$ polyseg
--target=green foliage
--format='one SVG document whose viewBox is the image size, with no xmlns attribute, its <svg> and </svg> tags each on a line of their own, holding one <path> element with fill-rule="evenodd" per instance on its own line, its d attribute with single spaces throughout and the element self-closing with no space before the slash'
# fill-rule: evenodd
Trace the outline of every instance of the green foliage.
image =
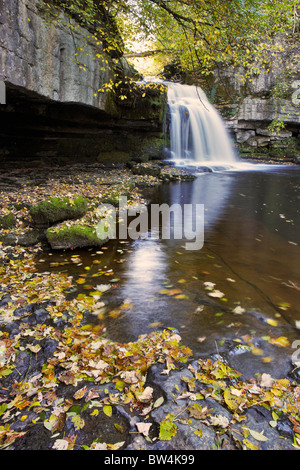
<svg viewBox="0 0 300 470">
<path fill-rule="evenodd" d="M 275 118 L 268 127 L 268 129 L 269 131 L 278 133 L 281 130 L 285 128 L 285 125 L 281 118 Z"/>
<path fill-rule="evenodd" d="M 270 66 L 282 53 L 282 41 L 289 40 L 291 55 L 299 34 L 299 0 L 209 0 L 107 0 L 100 2 L 96 0 L 39 0 L 51 21 L 59 21 L 61 9 L 78 23 L 88 29 L 99 47 L 96 58 L 105 63 L 105 55 L 109 56 L 115 71 L 114 80 L 103 85 L 97 92 L 114 92 L 120 102 L 129 99 L 131 105 L 139 94 L 133 83 L 127 80 L 129 70 L 125 71 L 121 58 L 124 50 L 130 52 L 126 45 L 130 45 L 135 53 L 138 46 L 144 42 L 146 48 L 151 44 L 160 53 L 179 64 L 180 68 L 192 76 L 195 83 L 202 77 L 208 76 L 219 67 L 233 68 L 238 78 L 243 84 L 263 72 L 269 72 Z M 69 21 L 69 28 L 76 28 L 75 22 Z"/>
</svg>

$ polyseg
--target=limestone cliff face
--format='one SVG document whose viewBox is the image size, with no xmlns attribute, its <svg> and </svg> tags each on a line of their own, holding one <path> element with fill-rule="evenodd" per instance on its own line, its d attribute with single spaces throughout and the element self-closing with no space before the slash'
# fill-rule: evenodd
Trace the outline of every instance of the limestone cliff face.
<svg viewBox="0 0 300 470">
<path fill-rule="evenodd" d="M 49 20 L 39 6 L 39 0 L 0 0 L 0 83 L 5 83 L 6 91 L 6 104 L 0 104 L 0 118 L 2 124 L 0 128 L 0 164 L 9 165 L 12 161 L 25 162 L 30 160 L 45 164 L 61 163 L 73 161 L 125 162 L 134 158 L 148 159 L 148 153 L 160 154 L 162 108 L 165 104 L 162 96 L 161 105 L 150 96 L 139 106 L 132 104 L 133 109 L 128 109 L 110 92 L 97 92 L 114 77 L 115 71 L 113 61 L 92 38 L 92 33 L 65 14 L 60 11 L 57 21 Z M 124 58 L 119 57 L 117 67 L 119 73 L 127 72 L 129 67 Z"/>
<path fill-rule="evenodd" d="M 279 149 L 283 150 L 282 154 L 286 154 L 290 151 L 295 154 L 299 154 L 300 142 L 300 67 L 296 60 L 300 53 L 300 49 L 291 49 L 289 45 L 279 38 L 280 50 L 274 57 L 270 68 L 260 73 L 250 81 L 243 81 L 244 73 L 243 69 L 231 70 L 223 69 L 216 72 L 203 86 L 225 119 L 228 127 L 241 150 L 258 151 L 278 153 Z M 284 123 L 284 128 L 275 132 L 268 127 L 275 121 Z"/>
<path fill-rule="evenodd" d="M 277 75 L 272 71 L 269 73 L 262 73 L 245 89 L 241 91 L 241 87 L 234 88 L 240 95 L 239 101 L 233 109 L 233 116 L 226 118 L 228 127 L 234 132 L 237 143 L 253 149 L 264 147 L 269 147 L 270 149 L 281 148 L 295 147 L 298 143 L 300 128 L 300 102 L 298 97 L 300 96 L 300 81 L 295 79 L 296 75 L 285 84 L 285 91 L 284 95 L 278 99 L 271 94 L 277 81 Z M 279 129 L 276 133 L 268 128 L 275 119 L 281 121 L 284 125 L 284 129 Z"/>
<path fill-rule="evenodd" d="M 38 7 L 38 0 L 0 0 L 0 53 L 1 61 L 0 80 L 36 93 L 40 96 L 56 101 L 78 103 L 94 106 L 99 109 L 105 109 L 106 95 L 97 93 L 102 84 L 109 81 L 112 76 L 112 71 L 109 58 L 103 54 L 103 61 L 96 58 L 96 54 L 100 49 L 87 31 L 79 26 L 65 14 L 60 13 L 55 26 L 53 22 L 46 22 L 46 18 Z M 84 51 L 78 50 L 84 45 Z"/>
</svg>

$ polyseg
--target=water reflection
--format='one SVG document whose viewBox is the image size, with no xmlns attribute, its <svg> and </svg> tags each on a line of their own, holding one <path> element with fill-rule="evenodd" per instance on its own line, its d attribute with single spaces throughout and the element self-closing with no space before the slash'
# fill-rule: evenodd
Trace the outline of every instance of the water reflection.
<svg viewBox="0 0 300 470">
<path fill-rule="evenodd" d="M 300 240 L 299 233 L 300 219 L 299 206 L 300 192 L 299 183 L 300 169 L 285 168 L 268 171 L 233 171 L 221 173 L 210 173 L 200 176 L 193 183 L 171 184 L 163 185 L 155 191 L 152 202 L 158 204 L 205 204 L 205 242 L 202 250 L 186 250 L 185 240 L 175 239 L 165 240 L 160 237 L 154 239 L 150 236 L 161 234 L 162 227 L 149 223 L 142 239 L 124 242 L 115 241 L 109 244 L 105 254 L 101 255 L 101 266 L 113 265 L 114 276 L 119 279 L 115 287 L 102 296 L 108 310 L 105 319 L 109 337 L 115 341 L 124 342 L 136 340 L 139 335 L 165 327 L 178 328 L 184 343 L 191 347 L 195 355 L 208 355 L 216 351 L 228 350 L 226 340 L 234 345 L 236 340 L 251 336 L 255 345 L 264 353 L 258 357 L 249 352 L 231 358 L 232 364 L 243 372 L 263 371 L 277 377 L 287 368 L 293 351 L 291 347 L 281 348 L 270 343 L 267 338 L 287 337 L 292 346 L 293 339 L 299 339 L 299 330 L 295 327 L 300 318 Z M 93 262 L 93 252 L 82 254 L 82 260 L 90 266 Z M 108 282 L 108 278 L 92 278 L 93 270 L 87 279 L 88 283 Z M 120 249 L 124 251 L 122 263 L 114 265 L 115 255 Z M 206 283 L 213 283 L 215 291 L 221 292 L 222 296 L 211 296 Z M 112 309 L 119 308 L 125 304 L 126 308 L 117 316 L 109 315 Z"/>
<path fill-rule="evenodd" d="M 254 333 L 257 338 L 271 334 L 275 336 L 285 335 L 292 339 L 298 337 L 298 331 L 295 327 L 295 322 L 300 319 L 299 276 L 300 251 L 299 244 L 299 186 L 296 177 L 299 171 L 280 170 L 276 172 L 233 172 L 221 174 L 210 174 L 199 177 L 192 183 L 163 185 L 153 199 L 152 203 L 187 204 L 205 204 L 205 242 L 202 250 L 192 251 L 185 250 L 185 240 L 151 240 L 151 231 L 145 240 L 138 240 L 133 243 L 132 252 L 127 259 L 118 296 L 119 302 L 129 298 L 133 305 L 130 311 L 115 321 L 108 320 L 108 329 L 114 339 L 132 339 L 159 326 L 178 328 L 185 343 L 191 347 L 196 354 L 207 354 L 216 351 L 216 345 L 220 338 L 232 339 L 236 335 Z M 224 294 L 223 298 L 211 298 L 205 287 L 205 282 L 211 282 Z M 261 358 L 250 358 L 257 369 L 259 360 L 264 371 L 268 366 L 273 374 L 274 362 L 266 366 Z M 285 367 L 291 352 L 287 349 L 275 352 L 280 354 Z M 231 311 L 238 306 L 246 311 L 245 315 L 234 315 Z M 269 343 L 265 342 L 265 357 L 274 353 Z M 275 319 L 278 324 L 276 330 L 268 325 L 266 319 Z M 162 294 L 173 290 L 177 291 L 179 296 Z M 203 343 L 199 343 L 199 338 L 207 338 Z M 154 226 L 156 232 L 160 229 Z"/>
</svg>

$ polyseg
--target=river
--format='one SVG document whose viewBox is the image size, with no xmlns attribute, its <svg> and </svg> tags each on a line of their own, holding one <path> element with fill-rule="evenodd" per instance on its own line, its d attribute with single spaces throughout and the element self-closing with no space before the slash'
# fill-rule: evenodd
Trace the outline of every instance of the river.
<svg viewBox="0 0 300 470">
<path fill-rule="evenodd" d="M 204 204 L 205 223 L 203 248 L 196 250 L 187 250 L 184 240 L 153 238 L 149 230 L 138 240 L 112 240 L 102 249 L 79 250 L 71 253 L 50 252 L 45 254 L 39 264 L 41 270 L 65 270 L 76 279 L 85 271 L 87 284 L 94 287 L 104 283 L 112 287 L 100 297 L 104 304 L 101 320 L 105 322 L 109 339 L 120 342 L 134 341 L 139 335 L 162 328 L 170 327 L 177 329 L 184 343 L 192 349 L 195 357 L 206 357 L 212 354 L 220 354 L 247 378 L 258 372 L 268 372 L 275 378 L 283 377 L 293 368 L 291 361 L 292 354 L 297 355 L 297 342 L 300 338 L 299 322 L 300 318 L 300 210 L 300 169 L 295 166 L 277 166 L 253 165 L 247 168 L 199 174 L 193 182 L 163 184 L 151 192 L 151 204 Z M 79 255 L 82 263 L 66 263 L 73 254 Z M 104 271 L 109 267 L 112 271 L 96 277 L 99 267 Z M 78 284 L 75 296 L 84 291 Z M 54 265 L 65 262 L 63 267 Z M 94 322 L 101 321 L 93 317 Z"/>
</svg>

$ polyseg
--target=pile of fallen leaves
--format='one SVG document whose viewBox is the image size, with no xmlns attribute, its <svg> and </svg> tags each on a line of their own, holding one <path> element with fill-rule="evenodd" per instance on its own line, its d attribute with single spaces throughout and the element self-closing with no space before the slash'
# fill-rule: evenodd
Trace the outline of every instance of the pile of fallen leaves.
<svg viewBox="0 0 300 470">
<path fill-rule="evenodd" d="M 151 366 L 157 363 L 163 364 L 163 374 L 169 374 L 181 364 L 185 364 L 192 356 L 191 350 L 182 344 L 180 336 L 170 328 L 140 336 L 137 341 L 123 344 L 110 341 L 101 322 L 103 305 L 101 298 L 106 286 L 101 284 L 89 295 L 80 294 L 73 299 L 67 295 L 75 284 L 86 284 L 84 275 L 77 280 L 62 272 L 40 272 L 36 264 L 36 255 L 42 247 L 26 248 L 0 245 L 0 271 L 1 281 L 0 302 L 0 381 L 0 448 L 8 448 L 38 425 L 42 425 L 52 437 L 51 444 L 53 449 L 74 449 L 77 433 L 85 428 L 84 411 L 95 417 L 102 414 L 110 418 L 118 406 L 124 406 L 141 417 L 136 429 L 147 439 L 151 424 L 148 419 L 152 411 L 164 404 L 163 396 L 155 397 L 154 389 L 147 384 L 147 375 Z M 229 367 L 224 361 L 198 360 L 197 367 L 188 365 L 193 377 L 181 377 L 186 391 L 174 397 L 174 401 L 188 400 L 185 419 L 182 413 L 166 415 L 160 424 L 158 438 L 166 442 L 176 435 L 178 422 L 188 425 L 191 418 L 224 432 L 231 430 L 237 442 L 241 440 L 240 447 L 253 448 L 248 438 L 250 431 L 241 425 L 242 438 L 232 431 L 237 423 L 242 423 L 249 408 L 258 404 L 272 411 L 272 427 L 282 414 L 286 414 L 292 424 L 295 435 L 294 445 L 300 446 L 300 387 L 286 379 L 276 380 L 264 373 L 258 380 L 243 382 L 239 380 L 240 374 Z M 26 185 L 18 191 L 0 193 L 2 216 L 12 213 L 16 220 L 15 233 L 20 234 L 29 227 L 28 206 L 55 194 L 72 199 L 79 194 L 91 201 L 91 207 L 84 221 L 94 224 L 96 202 L 112 194 L 112 183 L 115 190 L 120 191 L 126 183 L 142 182 L 151 186 L 156 178 L 149 176 L 135 176 L 119 170 L 102 175 L 82 175 L 73 181 L 51 180 L 35 188 L 34 194 Z M 200 401 L 210 397 L 232 412 L 231 422 L 225 415 L 214 416 Z M 186 294 L 180 289 L 166 287 L 158 293 L 185 300 Z M 124 445 L 123 441 L 114 444 L 96 443 L 83 448 L 116 449 Z M 224 294 L 215 288 L 215 284 L 207 282 L 205 286 L 211 297 L 224 299 Z M 24 354 L 29 358 L 28 370 L 21 372 L 17 367 Z M 131 190 L 131 201 L 141 201 L 140 191 L 136 188 Z M 254 354 L 262 354 L 252 345 L 251 337 L 242 337 Z M 34 307 L 43 309 L 42 315 L 29 322 Z M 53 347 L 50 354 L 45 355 L 45 340 L 51 340 Z M 70 420 L 75 433 L 64 435 L 65 426 Z M 90 325 L 87 320 L 90 312 L 99 321 Z M 286 346 L 286 338 L 278 337 L 275 344 Z M 125 305 L 110 312 L 111 317 L 117 316 Z M 241 314 L 243 310 L 239 305 L 233 313 Z M 264 441 L 264 436 L 256 433 L 255 439 Z M 105 274 L 101 268 L 94 276 Z M 31 370 L 30 363 L 41 366 Z M 268 323 L 275 325 L 275 319 L 268 319 Z M 71 262 L 78 262 L 74 254 Z M 201 438 L 201 429 L 196 434 Z M 121 430 L 121 424 L 114 424 Z"/>
<path fill-rule="evenodd" d="M 257 441 L 269 441 L 263 432 L 250 429 L 242 422 L 246 420 L 246 414 L 248 409 L 257 405 L 264 407 L 272 413 L 272 419 L 268 424 L 275 429 L 280 416 L 286 416 L 289 420 L 295 434 L 293 446 L 298 449 L 300 448 L 300 385 L 287 379 L 274 379 L 268 374 L 264 373 L 258 378 L 245 381 L 238 380 L 241 374 L 233 369 L 223 360 L 200 359 L 187 368 L 192 372 L 193 377 L 182 376 L 181 381 L 186 384 L 187 390 L 174 397 L 174 401 L 187 400 L 187 404 L 185 408 L 180 407 L 178 415 L 171 413 L 164 418 L 160 425 L 160 439 L 169 440 L 177 434 L 178 429 L 176 423 L 187 425 L 191 424 L 191 418 L 195 419 L 200 423 L 213 427 L 219 435 L 228 432 L 238 448 L 255 450 L 259 449 L 247 438 L 251 435 Z M 214 410 L 205 405 L 201 406 L 201 400 L 205 400 L 210 397 L 231 412 L 231 420 L 221 412 L 217 416 Z M 200 427 L 195 434 L 201 437 L 203 432 Z"/>
<path fill-rule="evenodd" d="M 86 312 L 98 308 L 98 296 L 92 297 L 85 296 L 68 300 L 64 291 L 72 285 L 72 278 L 58 273 L 41 274 L 37 272 L 34 261 L 34 255 L 23 249 L 19 249 L 24 255 L 22 259 L 12 260 L 0 268 L 6 296 L 10 296 L 7 304 L 0 309 L 0 320 L 3 326 L 18 321 L 18 334 L 11 335 L 3 329 L 0 335 L 0 377 L 4 382 L 0 397 L 0 444 L 2 448 L 8 447 L 18 438 L 24 435 L 30 427 L 42 420 L 46 429 L 50 430 L 53 435 L 62 429 L 70 412 L 75 429 L 83 429 L 85 420 L 77 413 L 72 415 L 73 398 L 60 399 L 55 391 L 63 384 L 77 389 L 80 382 L 86 384 L 78 390 L 74 391 L 74 401 L 85 397 L 87 403 L 97 407 L 107 415 L 111 415 L 113 406 L 119 404 L 126 405 L 141 412 L 148 413 L 154 407 L 152 388 L 145 386 L 148 369 L 156 362 L 165 364 L 166 372 L 170 372 L 179 363 L 187 361 L 191 354 L 190 349 L 180 344 L 180 337 L 170 329 L 142 336 L 135 342 L 123 344 L 115 343 L 105 338 L 105 328 L 100 324 L 95 326 L 84 322 Z M 56 344 L 55 352 L 42 364 L 41 370 L 29 377 L 20 376 L 20 380 L 9 381 L 10 376 L 16 369 L 19 355 L 25 351 L 35 359 L 42 351 L 45 338 L 54 340 Z M 20 318 L 20 308 L 32 305 L 43 305 L 50 317 L 50 321 L 31 325 L 25 320 L 30 314 L 31 310 L 25 308 Z M 96 386 L 107 383 L 114 384 L 115 393 L 108 393 L 101 397 Z M 56 326 L 57 319 L 68 320 L 62 329 Z M 24 431 L 18 431 L 18 423 L 26 422 L 27 426 Z M 91 382 L 94 387 L 87 387 Z"/>
<path fill-rule="evenodd" d="M 136 429 L 147 438 L 151 424 L 148 419 L 152 411 L 165 403 L 162 396 L 155 399 L 153 388 L 147 385 L 147 374 L 153 364 L 164 364 L 162 373 L 169 374 L 181 364 L 187 363 L 192 357 L 191 350 L 182 344 L 180 336 L 170 328 L 140 336 L 137 341 L 123 344 L 113 342 L 106 338 L 104 326 L 99 322 L 93 325 L 85 321 L 88 312 L 101 312 L 101 285 L 95 296 L 80 295 L 75 298 L 68 298 L 67 293 L 74 281 L 72 277 L 62 273 L 40 273 L 35 266 L 35 253 L 16 246 L 14 253 L 15 259 L 8 260 L 0 267 L 3 290 L 1 299 L 9 298 L 7 303 L 0 308 L 0 318 L 3 329 L 0 335 L 0 377 L 2 384 L 0 396 L 0 448 L 8 448 L 37 424 L 41 424 L 53 435 L 52 448 L 74 449 L 77 432 L 85 428 L 85 420 L 81 413 L 88 410 L 92 416 L 102 413 L 107 416 L 112 416 L 114 408 L 120 405 L 142 417 Z M 241 448 L 255 448 L 248 438 L 250 432 L 258 440 L 264 440 L 265 436 L 242 425 L 237 436 L 234 432 L 234 425 L 242 423 L 249 408 L 258 404 L 272 411 L 272 421 L 270 425 L 276 427 L 276 422 L 283 413 L 292 423 L 295 435 L 294 446 L 300 445 L 300 386 L 286 379 L 275 380 L 268 374 L 246 382 L 239 380 L 240 374 L 221 360 L 199 359 L 196 367 L 194 362 L 188 366 L 194 377 L 182 376 L 181 380 L 187 390 L 174 398 L 175 403 L 185 398 L 188 402 L 186 407 L 187 417 L 169 414 L 160 422 L 158 438 L 166 442 L 177 434 L 177 422 L 188 425 L 191 417 L 224 433 L 229 431 Z M 34 373 L 22 375 L 17 369 L 18 359 L 25 351 L 32 361 L 42 357 L 45 338 L 55 341 L 55 349 Z M 49 317 L 47 321 L 33 324 L 27 321 L 32 310 L 25 308 L 29 305 L 43 306 Z M 232 420 L 222 415 L 215 415 L 205 406 L 201 406 L 201 400 L 213 399 L 231 412 Z M 116 449 L 125 444 L 121 441 L 115 444 L 97 443 L 82 447 Z M 75 433 L 61 439 L 67 420 L 71 420 Z M 13 335 L 6 332 L 5 325 L 15 323 L 19 326 Z M 74 391 L 65 394 L 60 391 L 63 386 Z M 4 247 L 1 252 L 3 256 L 9 249 Z M 78 401 L 84 401 L 84 407 L 78 406 Z M 197 431 L 200 439 L 202 432 L 200 427 Z M 58 320 L 63 320 L 63 327 L 59 326 Z"/>
</svg>

